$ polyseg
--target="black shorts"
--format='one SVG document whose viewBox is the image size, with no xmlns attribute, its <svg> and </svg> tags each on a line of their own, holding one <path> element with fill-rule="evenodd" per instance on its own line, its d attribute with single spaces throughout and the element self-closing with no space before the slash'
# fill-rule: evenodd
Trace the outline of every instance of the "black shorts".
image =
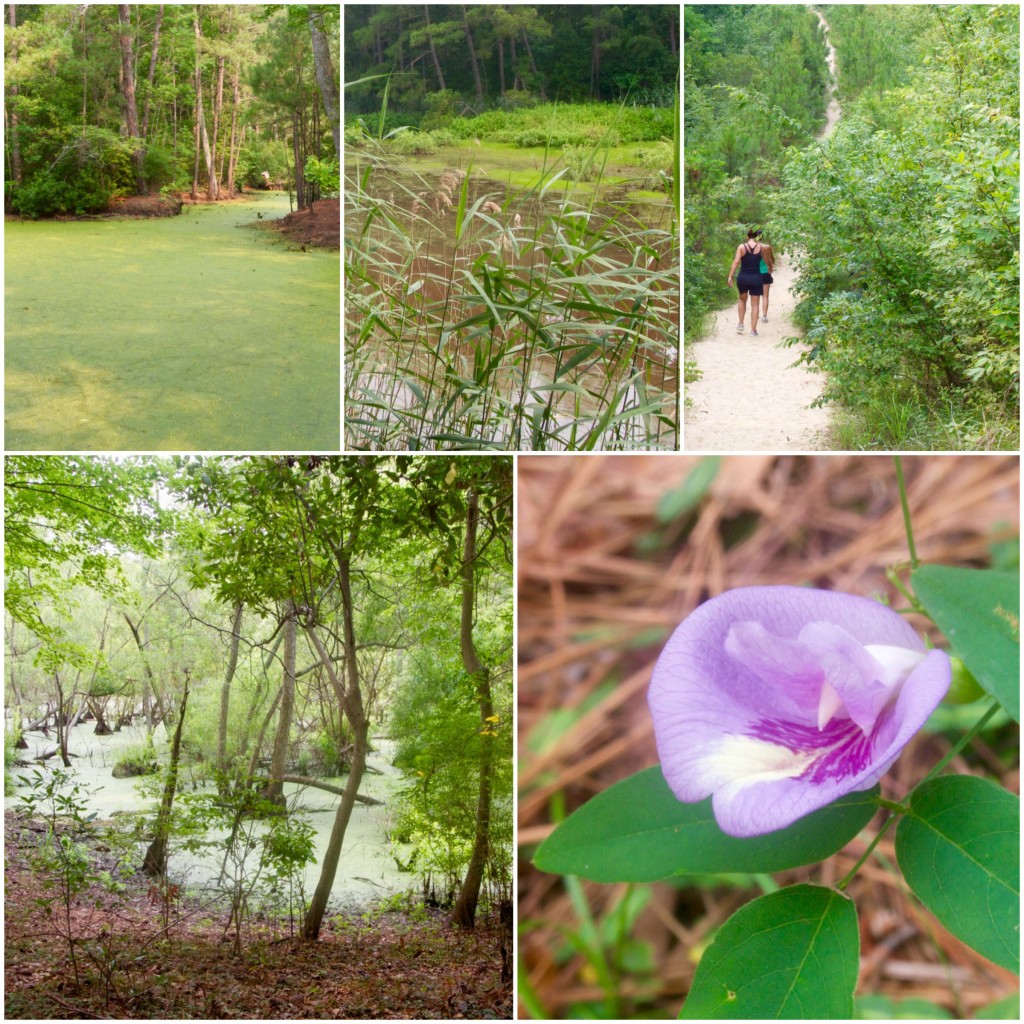
<svg viewBox="0 0 1024 1024">
<path fill-rule="evenodd" d="M 752 295 L 761 296 L 763 295 L 762 279 L 760 273 L 756 274 L 746 275 L 742 273 L 737 277 L 737 286 L 738 290 L 741 295 L 748 293 Z"/>
<path fill-rule="evenodd" d="M 769 273 L 762 273 L 762 285 L 770 285 L 774 283 L 772 275 Z"/>
</svg>

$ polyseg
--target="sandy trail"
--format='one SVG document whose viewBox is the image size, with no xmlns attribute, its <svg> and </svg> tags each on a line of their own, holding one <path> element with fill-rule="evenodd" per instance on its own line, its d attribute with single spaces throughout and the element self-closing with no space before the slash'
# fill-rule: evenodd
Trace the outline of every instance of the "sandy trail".
<svg viewBox="0 0 1024 1024">
<path fill-rule="evenodd" d="M 828 410 L 809 406 L 821 393 L 823 381 L 803 366 L 792 366 L 800 355 L 801 347 L 778 347 L 783 340 L 800 334 L 791 319 L 797 300 L 792 288 L 796 277 L 784 256 L 776 257 L 769 300 L 769 322 L 758 324 L 759 337 L 750 337 L 750 314 L 748 306 L 744 335 L 737 334 L 737 303 L 716 313 L 709 332 L 692 350 L 702 375 L 700 380 L 686 385 L 688 407 L 685 412 L 683 446 L 685 450 L 728 451 L 807 451 L 828 450 L 829 418 Z M 829 91 L 823 138 L 831 133 L 840 113 L 833 83 Z M 828 39 L 829 26 L 820 12 L 812 8 L 826 32 L 827 62 L 834 82 L 837 74 L 835 51 Z"/>
</svg>

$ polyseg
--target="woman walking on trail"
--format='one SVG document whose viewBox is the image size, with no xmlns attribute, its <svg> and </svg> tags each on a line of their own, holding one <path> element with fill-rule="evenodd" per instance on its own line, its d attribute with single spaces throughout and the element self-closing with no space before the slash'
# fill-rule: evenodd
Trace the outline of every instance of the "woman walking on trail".
<svg viewBox="0 0 1024 1024">
<path fill-rule="evenodd" d="M 751 336 L 758 337 L 757 328 L 761 297 L 763 293 L 763 283 L 761 271 L 761 258 L 763 252 L 770 272 L 773 265 L 773 257 L 770 247 L 764 246 L 758 240 L 761 231 L 752 229 L 747 232 L 747 241 L 737 247 L 735 257 L 728 278 L 728 285 L 732 288 L 734 275 L 739 265 L 740 271 L 736 281 L 739 293 L 737 333 L 743 333 L 748 292 L 751 298 Z"/>
<path fill-rule="evenodd" d="M 768 323 L 768 316 L 770 286 L 773 282 L 772 271 L 774 263 L 774 254 L 771 246 L 762 241 L 762 248 L 760 268 L 763 290 L 763 304 L 761 322 Z M 760 230 L 757 234 L 759 239 L 764 233 Z"/>
</svg>

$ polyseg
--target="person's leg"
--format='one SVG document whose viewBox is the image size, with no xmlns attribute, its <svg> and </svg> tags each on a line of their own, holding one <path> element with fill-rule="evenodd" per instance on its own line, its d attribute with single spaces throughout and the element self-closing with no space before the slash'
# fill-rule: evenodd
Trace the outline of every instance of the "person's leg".
<svg viewBox="0 0 1024 1024">
<path fill-rule="evenodd" d="M 760 296 L 751 293 L 751 321 L 752 325 L 751 332 L 756 335 L 757 332 L 760 300 Z"/>
<path fill-rule="evenodd" d="M 742 330 L 745 318 L 747 301 L 747 292 L 740 292 L 738 302 L 738 330 Z"/>
<path fill-rule="evenodd" d="M 764 321 L 767 321 L 768 313 L 770 289 L 771 285 L 767 283 L 763 285 L 763 308 L 762 317 Z"/>
</svg>

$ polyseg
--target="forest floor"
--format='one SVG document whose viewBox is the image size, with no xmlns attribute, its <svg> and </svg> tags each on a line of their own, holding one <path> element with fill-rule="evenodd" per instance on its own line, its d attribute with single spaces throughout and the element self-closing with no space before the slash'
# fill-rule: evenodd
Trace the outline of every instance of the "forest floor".
<svg viewBox="0 0 1024 1024">
<path fill-rule="evenodd" d="M 226 913 L 181 898 L 166 904 L 149 878 L 128 878 L 124 891 L 114 896 L 96 885 L 73 901 L 69 922 L 81 981 L 77 984 L 69 950 L 63 903 L 58 898 L 48 913 L 45 904 L 59 892 L 30 863 L 31 844 L 43 826 L 9 810 L 5 815 L 5 1018 L 10 1019 L 505 1019 L 512 1017 L 511 984 L 502 984 L 501 928 L 486 918 L 471 933 L 452 928 L 445 912 L 372 912 L 327 916 L 318 943 L 306 943 L 291 935 L 287 921 L 254 923 L 243 930 L 240 951 L 236 952 Z M 104 866 L 104 842 L 99 836 L 82 841 L 95 868 Z"/>
<path fill-rule="evenodd" d="M 301 244 L 327 248 L 340 248 L 340 199 L 320 199 L 315 201 L 310 208 L 296 211 L 271 224 L 276 227 L 291 240 Z"/>
</svg>

